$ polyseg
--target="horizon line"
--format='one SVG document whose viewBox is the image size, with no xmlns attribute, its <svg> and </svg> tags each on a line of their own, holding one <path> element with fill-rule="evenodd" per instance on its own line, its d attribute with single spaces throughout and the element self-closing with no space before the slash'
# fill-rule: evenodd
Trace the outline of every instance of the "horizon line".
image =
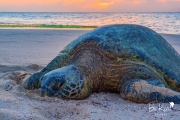
<svg viewBox="0 0 180 120">
<path fill-rule="evenodd" d="M 107 11 L 101 12 L 78 12 L 70 11 L 72 12 L 62 11 L 46 11 L 48 12 L 44 11 L 40 11 L 42 12 L 38 11 L 0 11 L 0 13 L 6 13 L 10 12 L 14 13 L 19 12 L 19 13 L 23 12 L 22 13 L 26 12 L 29 13 L 27 12 L 32 13 L 34 12 L 39 13 L 180 13 L 180 11 L 176 11 L 176 12 L 171 11 L 165 12 L 166 11 L 160 12 L 161 11 L 157 12 L 159 11 L 155 12 L 111 12 Z"/>
</svg>

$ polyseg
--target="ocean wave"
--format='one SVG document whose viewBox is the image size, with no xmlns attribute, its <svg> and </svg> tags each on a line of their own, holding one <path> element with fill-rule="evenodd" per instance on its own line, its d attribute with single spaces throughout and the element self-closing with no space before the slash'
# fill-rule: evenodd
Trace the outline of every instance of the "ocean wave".
<svg viewBox="0 0 180 120">
<path fill-rule="evenodd" d="M 0 12 L 0 24 L 7 24 L 5 23 L 12 24 L 40 24 L 67 25 L 71 25 L 92 26 L 99 26 L 111 24 L 137 24 L 145 26 L 150 28 L 160 33 L 176 34 L 180 34 L 180 13 L 104 13 L 75 13 L 55 12 Z"/>
</svg>

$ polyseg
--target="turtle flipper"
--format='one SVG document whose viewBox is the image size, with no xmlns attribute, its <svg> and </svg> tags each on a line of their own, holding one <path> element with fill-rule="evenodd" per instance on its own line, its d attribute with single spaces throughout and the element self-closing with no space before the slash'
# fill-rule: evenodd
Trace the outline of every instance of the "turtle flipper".
<svg viewBox="0 0 180 120">
<path fill-rule="evenodd" d="M 64 66 L 68 64 L 69 60 L 67 59 L 69 58 L 68 54 L 64 53 L 61 53 L 53 59 L 46 67 L 36 73 L 32 74 L 23 84 L 24 87 L 31 90 L 40 88 L 41 86 L 41 77 L 45 75 L 47 73 L 51 71 L 59 68 Z"/>
<path fill-rule="evenodd" d="M 154 84 L 155 82 L 152 84 L 147 80 L 147 81 L 139 79 L 134 79 L 132 80 L 127 82 L 123 84 L 121 90 L 121 94 L 123 98 L 134 102 L 141 103 L 147 103 L 156 102 L 154 103 L 160 102 L 164 103 L 173 102 L 176 104 L 180 104 L 180 93 L 179 93 L 168 88 L 163 87 L 161 84 L 157 83 L 156 85 Z"/>
</svg>

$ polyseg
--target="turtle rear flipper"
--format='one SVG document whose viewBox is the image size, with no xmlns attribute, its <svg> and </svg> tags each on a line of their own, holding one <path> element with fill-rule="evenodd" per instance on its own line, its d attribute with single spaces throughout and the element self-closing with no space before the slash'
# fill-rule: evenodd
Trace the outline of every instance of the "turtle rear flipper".
<svg viewBox="0 0 180 120">
<path fill-rule="evenodd" d="M 152 84 L 147 81 L 139 79 L 134 79 L 132 80 L 127 82 L 123 84 L 122 88 L 121 89 L 121 96 L 125 99 L 135 102 L 140 103 L 150 103 L 152 102 L 156 103 L 160 102 L 165 103 L 174 102 L 176 104 L 180 104 L 180 93 L 179 93 L 168 88 L 162 87 L 162 85 L 158 83 L 156 85 Z"/>
</svg>

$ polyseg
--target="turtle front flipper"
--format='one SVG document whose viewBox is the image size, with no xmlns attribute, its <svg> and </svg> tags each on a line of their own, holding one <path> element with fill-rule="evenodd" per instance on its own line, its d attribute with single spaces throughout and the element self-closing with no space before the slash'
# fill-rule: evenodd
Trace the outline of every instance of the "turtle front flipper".
<svg viewBox="0 0 180 120">
<path fill-rule="evenodd" d="M 173 102 L 176 104 L 180 104 L 180 93 L 177 92 L 170 89 L 166 88 L 161 84 L 163 83 L 155 82 L 159 80 L 144 80 L 138 79 L 134 79 L 132 80 L 127 82 L 123 84 L 121 89 L 121 93 L 120 93 L 123 98 L 134 102 L 141 103 L 147 103 L 156 102 L 154 103 L 160 102 L 164 103 Z"/>
<path fill-rule="evenodd" d="M 82 99 L 85 97 L 89 96 L 90 92 L 87 92 L 89 88 L 90 87 L 85 87 L 86 83 L 84 83 L 84 81 L 83 77 L 76 66 L 72 65 L 70 65 L 52 71 L 46 74 L 42 77 L 41 91 L 41 95 L 43 96 L 47 96 L 46 95 L 51 97 L 52 96 L 65 99 Z"/>
<path fill-rule="evenodd" d="M 47 73 L 51 71 L 67 65 L 69 61 L 69 55 L 66 53 L 61 53 L 53 59 L 46 67 L 36 73 L 32 74 L 27 80 L 27 81 L 24 82 L 23 85 L 26 89 L 31 89 L 29 90 L 37 89 L 41 87 L 41 80 L 42 82 L 41 77 L 43 76 Z"/>
</svg>

